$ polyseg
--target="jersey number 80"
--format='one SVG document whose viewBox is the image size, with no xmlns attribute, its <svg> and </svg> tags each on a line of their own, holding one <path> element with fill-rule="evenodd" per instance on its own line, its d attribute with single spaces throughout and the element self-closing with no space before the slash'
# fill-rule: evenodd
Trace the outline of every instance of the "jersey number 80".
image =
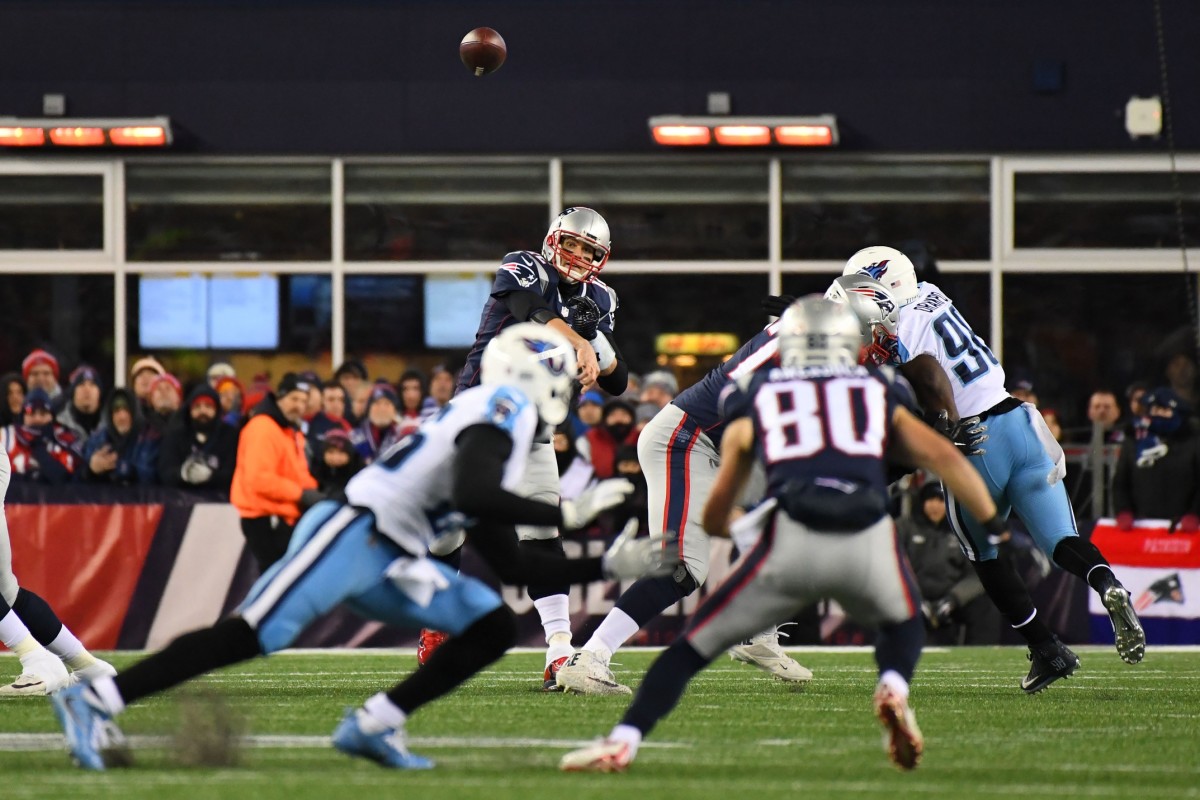
<svg viewBox="0 0 1200 800">
<path fill-rule="evenodd" d="M 768 383 L 762 386 L 754 402 L 763 434 L 764 455 L 768 463 L 811 457 L 829 448 L 851 456 L 882 457 L 886 432 L 887 399 L 885 386 L 877 380 L 856 378 L 838 378 L 821 382 L 799 381 L 776 384 Z"/>
</svg>

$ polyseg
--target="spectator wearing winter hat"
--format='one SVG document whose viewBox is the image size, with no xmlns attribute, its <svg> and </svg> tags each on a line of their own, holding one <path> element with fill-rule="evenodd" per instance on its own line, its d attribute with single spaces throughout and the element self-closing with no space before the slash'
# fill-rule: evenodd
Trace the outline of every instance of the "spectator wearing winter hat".
<svg viewBox="0 0 1200 800">
<path fill-rule="evenodd" d="M 455 376 L 443 365 L 439 364 L 434 367 L 431 373 L 428 389 L 428 395 L 425 399 L 422 410 L 424 417 L 433 416 L 448 404 L 452 398 L 455 390 Z"/>
<path fill-rule="evenodd" d="M 316 463 L 313 472 L 321 492 L 334 497 L 342 496 L 349 480 L 365 467 L 361 456 L 350 439 L 348 433 L 340 428 L 333 428 L 328 430 L 318 444 Z"/>
<path fill-rule="evenodd" d="M 305 371 L 298 374 L 298 378 L 310 387 L 306 404 L 302 419 L 301 428 L 307 436 L 309 432 L 309 422 L 323 409 L 323 383 L 319 376 L 313 371 Z"/>
<path fill-rule="evenodd" d="M 664 370 L 657 370 L 644 376 L 638 403 L 652 405 L 658 411 L 670 404 L 678 393 L 678 383 L 675 377 L 671 372 Z"/>
<path fill-rule="evenodd" d="M 147 427 L 142 411 L 142 404 L 132 389 L 119 387 L 113 389 L 103 412 L 103 425 L 87 440 L 84 451 L 82 476 L 86 482 L 122 485 L 152 485 L 158 483 L 157 465 L 161 438 Z"/>
<path fill-rule="evenodd" d="M 604 407 L 601 425 L 593 428 L 587 434 L 590 450 L 590 458 L 597 478 L 602 480 L 613 477 L 616 450 L 623 445 L 636 445 L 638 433 L 635 427 L 635 408 L 628 402 L 618 399 L 608 400 Z"/>
<path fill-rule="evenodd" d="M 1034 389 L 1033 384 L 1029 379 L 1019 379 L 1014 384 L 1009 394 L 1023 402 L 1028 402 L 1036 407 L 1040 401 Z"/>
<path fill-rule="evenodd" d="M 164 373 L 153 380 L 149 396 L 149 410 L 146 416 L 148 426 L 161 436 L 165 431 L 173 416 L 180 408 L 182 404 L 182 386 L 176 377 L 168 373 Z"/>
<path fill-rule="evenodd" d="M 219 396 L 212 387 L 205 382 L 190 392 L 184 413 L 174 415 L 163 437 L 158 464 L 159 479 L 163 485 L 217 490 L 228 492 L 233 476 L 237 453 L 238 431 L 220 418 Z"/>
<path fill-rule="evenodd" d="M 593 428 L 600 425 L 603 417 L 604 397 L 599 391 L 589 390 L 580 396 L 576 413 L 577 419 L 576 429 L 580 435 L 584 435 Z"/>
<path fill-rule="evenodd" d="M 245 390 L 241 382 L 235 377 L 224 377 L 219 379 L 215 387 L 219 400 L 221 417 L 224 422 L 236 428 L 240 426 L 245 416 L 246 409 L 244 404 Z"/>
<path fill-rule="evenodd" d="M 27 389 L 22 375 L 17 372 L 9 372 L 0 377 L 0 390 L 3 394 L 0 403 L 0 428 L 12 424 L 18 424 L 22 421 L 24 402 Z"/>
<path fill-rule="evenodd" d="M 321 410 L 308 421 L 307 436 L 310 454 L 312 455 L 314 467 L 321 462 L 319 457 L 325 435 L 332 430 L 340 430 L 348 436 L 353 426 L 344 418 L 347 402 L 345 390 L 340 384 L 332 382 L 323 386 L 321 393 L 322 399 Z"/>
<path fill-rule="evenodd" d="M 67 402 L 56 418 L 59 423 L 72 431 L 80 442 L 86 442 L 102 423 L 102 389 L 99 374 L 92 366 L 84 364 L 76 368 L 71 374 Z"/>
<path fill-rule="evenodd" d="M 227 362 L 214 362 L 208 369 L 206 373 L 206 381 L 210 387 L 216 390 L 219 382 L 224 378 L 236 378 L 236 371 L 232 365 Z"/>
<path fill-rule="evenodd" d="M 379 454 L 403 438 L 397 420 L 398 397 L 391 385 L 381 382 L 373 385 L 368 399 L 365 417 L 359 425 L 351 431 L 351 440 L 366 465 L 372 463 Z"/>
<path fill-rule="evenodd" d="M 294 373 L 286 373 L 281 380 L 276 393 L 268 393 L 254 409 L 240 433 L 230 499 L 239 512 L 243 533 L 260 570 L 264 572 L 285 553 L 294 526 L 302 511 L 323 498 L 309 469 L 305 439 L 299 428 L 310 387 Z"/>
<path fill-rule="evenodd" d="M 348 359 L 335 370 L 332 381 L 342 386 L 349 400 L 354 401 L 358 396 L 361 389 L 365 386 L 369 386 L 367 369 L 361 361 L 354 359 Z M 345 417 L 352 425 L 357 425 L 365 414 L 365 407 L 361 413 L 351 406 L 346 409 Z"/>
<path fill-rule="evenodd" d="M 51 399 L 43 388 L 34 388 L 26 395 L 22 424 L 5 427 L 2 434 L 2 444 L 9 454 L 14 480 L 60 485 L 74 480 L 76 471 L 80 468 L 82 456 L 77 438 L 70 430 L 55 422 Z"/>
<path fill-rule="evenodd" d="M 166 372 L 165 368 L 154 358 L 149 356 L 135 360 L 130 370 L 131 385 L 135 395 L 141 404 L 143 413 L 147 412 L 150 408 L 150 398 L 151 388 L 155 380 Z"/>
<path fill-rule="evenodd" d="M 398 383 L 400 402 L 397 415 L 397 423 L 400 429 L 400 435 L 404 436 L 418 429 L 421 423 L 427 416 L 423 412 L 426 396 L 426 387 L 424 375 L 416 370 L 408 370 L 402 374 Z"/>
<path fill-rule="evenodd" d="M 50 353 L 43 349 L 35 349 L 26 356 L 22 363 L 22 374 L 28 389 L 41 388 L 47 393 L 51 400 L 52 406 L 57 410 L 65 400 L 62 396 L 62 390 L 59 383 L 60 377 L 60 369 L 58 360 Z"/>
<path fill-rule="evenodd" d="M 1172 521 L 1173 530 L 1188 533 L 1200 532 L 1200 440 L 1186 422 L 1191 408 L 1171 387 L 1159 387 L 1145 394 L 1146 415 L 1135 421 L 1133 435 L 1122 442 L 1114 477 L 1113 496 L 1119 529 L 1130 530 L 1135 519 L 1166 519 Z"/>
</svg>

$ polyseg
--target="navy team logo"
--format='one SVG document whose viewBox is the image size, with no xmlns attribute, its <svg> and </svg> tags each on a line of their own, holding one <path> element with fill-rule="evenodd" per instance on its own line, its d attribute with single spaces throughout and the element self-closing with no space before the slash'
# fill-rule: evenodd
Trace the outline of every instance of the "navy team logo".
<svg viewBox="0 0 1200 800">
<path fill-rule="evenodd" d="M 523 337 L 522 341 L 532 353 L 542 355 L 540 361 L 548 370 L 551 374 L 556 376 L 564 374 L 566 367 L 566 357 L 561 353 L 553 353 L 559 346 L 552 342 L 546 340 Z"/>
<path fill-rule="evenodd" d="M 859 274 L 863 274 L 882 282 L 882 277 L 887 268 L 889 260 L 882 261 L 865 267 L 858 270 Z"/>
</svg>

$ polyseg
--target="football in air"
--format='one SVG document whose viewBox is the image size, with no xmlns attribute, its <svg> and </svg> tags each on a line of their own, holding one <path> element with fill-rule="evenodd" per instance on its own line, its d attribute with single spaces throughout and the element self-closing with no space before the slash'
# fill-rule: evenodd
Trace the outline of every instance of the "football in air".
<svg viewBox="0 0 1200 800">
<path fill-rule="evenodd" d="M 493 28 L 479 27 L 469 32 L 461 41 L 459 50 L 462 63 L 477 77 L 481 77 L 499 69 L 506 60 L 507 50 L 504 40 Z"/>
</svg>

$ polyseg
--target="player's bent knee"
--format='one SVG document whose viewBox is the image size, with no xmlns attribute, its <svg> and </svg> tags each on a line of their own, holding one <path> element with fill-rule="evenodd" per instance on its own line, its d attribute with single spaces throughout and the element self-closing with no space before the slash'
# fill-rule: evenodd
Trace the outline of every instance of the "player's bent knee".
<svg viewBox="0 0 1200 800">
<path fill-rule="evenodd" d="M 19 593 L 20 588 L 14 574 L 10 571 L 6 574 L 0 574 L 0 599 L 11 608 L 15 603 Z"/>
<path fill-rule="evenodd" d="M 706 575 L 707 571 L 702 575 L 701 580 L 697 580 L 691 573 L 687 563 L 680 563 L 672 574 L 672 578 L 676 591 L 681 599 L 689 596 L 698 589 Z"/>
</svg>

